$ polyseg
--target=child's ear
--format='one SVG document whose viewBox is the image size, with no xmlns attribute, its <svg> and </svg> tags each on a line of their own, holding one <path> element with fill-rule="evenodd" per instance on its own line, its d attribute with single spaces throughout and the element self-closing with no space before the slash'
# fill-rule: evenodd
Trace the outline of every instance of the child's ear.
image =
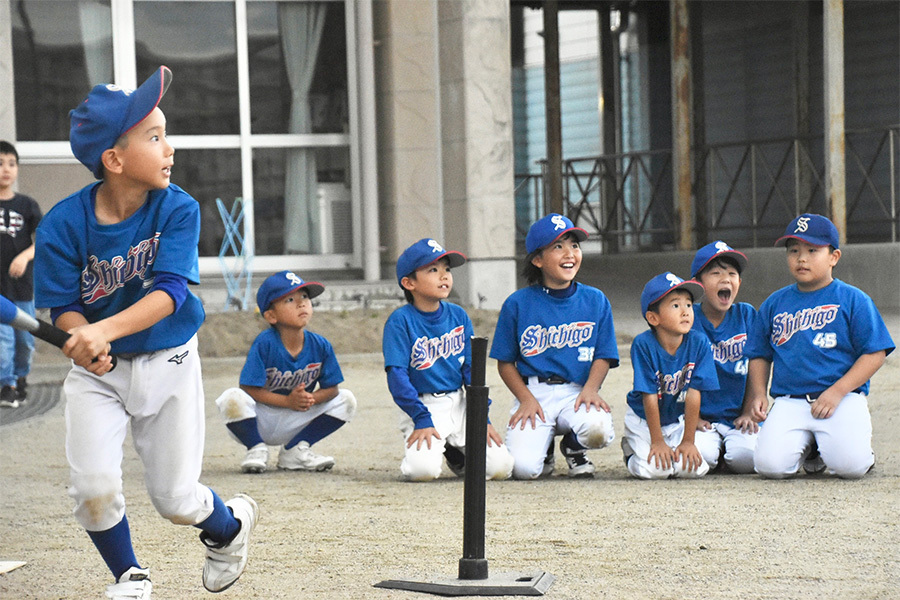
<svg viewBox="0 0 900 600">
<path fill-rule="evenodd" d="M 415 285 L 413 280 L 407 276 L 404 276 L 400 281 L 401 286 L 406 290 L 413 291 Z"/>
<path fill-rule="evenodd" d="M 659 325 L 660 321 L 659 318 L 659 314 L 653 311 L 649 310 L 645 314 L 645 319 L 650 325 L 655 327 Z"/>
<path fill-rule="evenodd" d="M 101 161 L 104 167 L 107 172 L 118 173 L 122 173 L 122 162 L 115 146 L 104 151 L 101 156 Z"/>
<path fill-rule="evenodd" d="M 831 258 L 830 263 L 831 267 L 837 266 L 836 265 L 840 259 L 841 255 L 841 250 L 839 249 L 835 249 L 831 254 Z"/>
<path fill-rule="evenodd" d="M 277 319 L 274 313 L 271 309 L 267 309 L 262 315 L 265 320 L 271 325 L 275 325 L 277 323 Z"/>
<path fill-rule="evenodd" d="M 531 264 L 537 268 L 542 270 L 543 260 L 542 256 L 543 252 L 542 250 L 535 253 L 535 254 L 531 259 Z"/>
</svg>

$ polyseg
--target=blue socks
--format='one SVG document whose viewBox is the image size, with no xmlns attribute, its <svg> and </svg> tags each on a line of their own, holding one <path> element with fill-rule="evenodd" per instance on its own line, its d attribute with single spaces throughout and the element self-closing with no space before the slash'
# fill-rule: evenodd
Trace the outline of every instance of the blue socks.
<svg viewBox="0 0 900 600">
<path fill-rule="evenodd" d="M 337 430 L 347 422 L 325 414 L 323 414 L 313 420 L 288 443 L 284 445 L 286 450 L 292 448 L 302 441 L 308 442 L 310 446 L 323 439 Z"/>
<path fill-rule="evenodd" d="M 134 554 L 127 517 L 123 515 L 122 519 L 116 526 L 104 531 L 86 531 L 116 580 L 131 567 L 140 567 Z"/>
<path fill-rule="evenodd" d="M 259 444 L 264 442 L 261 437 L 258 431 L 256 417 L 246 419 L 225 424 L 229 430 L 249 449 Z"/>
<path fill-rule="evenodd" d="M 212 493 L 214 506 L 212 514 L 203 521 L 194 526 L 205 532 L 213 541 L 221 543 L 226 543 L 232 540 L 236 536 L 240 529 L 240 522 L 234 517 L 232 512 L 215 492 L 210 490 Z"/>
</svg>

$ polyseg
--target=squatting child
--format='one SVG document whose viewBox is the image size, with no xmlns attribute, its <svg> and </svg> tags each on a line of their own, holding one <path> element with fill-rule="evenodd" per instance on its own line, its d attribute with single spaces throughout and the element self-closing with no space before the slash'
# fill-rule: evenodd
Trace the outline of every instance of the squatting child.
<svg viewBox="0 0 900 600">
<path fill-rule="evenodd" d="M 230 433 L 248 449 L 240 467 L 244 473 L 260 473 L 266 471 L 270 445 L 282 446 L 277 461 L 277 468 L 288 470 L 323 471 L 334 467 L 334 458 L 316 454 L 310 447 L 334 432 L 352 419 L 356 410 L 356 399 L 350 390 L 337 387 L 344 379 L 332 346 L 326 338 L 306 329 L 313 313 L 312 300 L 324 291 L 324 286 L 316 282 L 307 282 L 292 272 L 285 270 L 269 276 L 258 289 L 257 302 L 260 313 L 271 326 L 256 337 L 249 351 L 240 376 L 240 387 L 227 390 L 215 401 Z"/>
<path fill-rule="evenodd" d="M 158 105 L 170 82 L 171 70 L 161 66 L 135 91 L 108 84 L 96 85 L 71 115 L 70 145 L 75 156 L 100 180 L 61 201 L 49 211 L 36 232 L 35 289 L 38 306 L 50 308 L 55 325 L 73 334 L 62 349 L 74 364 L 65 381 L 66 446 L 76 518 L 85 529 L 115 578 L 106 591 L 108 598 L 151 598 L 149 571 L 141 567 L 134 554 L 122 488 L 123 443 L 130 425 L 134 446 L 144 466 L 144 480 L 155 510 L 173 523 L 198 527 L 206 552 L 202 584 L 214 593 L 230 587 L 245 570 L 250 535 L 258 519 L 258 505 L 243 493 L 225 502 L 200 481 L 204 444 L 204 397 L 196 333 L 206 315 L 198 298 L 188 290 L 188 283 L 198 284 L 199 203 L 170 180 L 175 153 L 166 136 L 166 119 Z"/>
<path fill-rule="evenodd" d="M 691 266 L 691 277 L 703 285 L 704 292 L 699 304 L 693 304 L 694 320 L 693 329 L 705 335 L 711 347 L 719 384 L 719 390 L 707 390 L 701 393 L 700 418 L 695 438 L 695 444 L 712 470 L 716 469 L 721 456 L 726 468 L 733 473 L 753 473 L 753 456 L 756 444 L 758 425 L 747 417 L 741 418 L 745 389 L 748 362 L 744 354 L 746 340 L 756 314 L 755 308 L 750 304 L 736 301 L 742 280 L 741 275 L 747 265 L 747 257 L 720 240 L 698 249 Z"/>
<path fill-rule="evenodd" d="M 687 478 L 701 477 L 708 472 L 709 466 L 694 442 L 701 408 L 701 394 L 719 387 L 709 342 L 704 335 L 692 329 L 694 316 L 693 301 L 703 296 L 703 285 L 691 280 L 685 281 L 669 271 L 653 277 L 645 286 L 641 295 L 641 312 L 651 328 L 635 337 L 631 349 L 634 386 L 628 396 L 622 447 L 628 471 L 634 476 L 642 479 Z"/>
<path fill-rule="evenodd" d="M 803 214 L 792 220 L 775 245 L 786 245 L 788 268 L 796 283 L 776 291 L 764 301 L 745 353 L 750 360 L 746 414 L 757 421 L 763 421 L 755 455 L 755 470 L 765 478 L 785 478 L 798 473 L 801 463 L 808 473 L 822 472 L 844 478 L 860 478 L 869 471 L 876 460 L 871 446 L 872 428 L 867 402 L 870 379 L 895 347 L 882 318 L 870 297 L 860 290 L 832 276 L 841 255 L 837 229 L 828 218 L 815 214 Z M 767 416 L 768 400 L 765 394 L 770 372 L 772 377 L 770 393 L 775 400 Z"/>
<path fill-rule="evenodd" d="M 394 311 L 387 320 L 383 332 L 383 352 L 389 389 L 395 402 L 402 410 L 400 428 L 405 441 L 405 453 L 400 466 L 402 478 L 412 481 L 429 481 L 439 478 L 444 458 L 453 473 L 462 477 L 465 471 L 466 421 L 465 385 L 470 384 L 472 323 L 465 311 L 457 305 L 446 301 L 452 291 L 453 279 L 451 269 L 465 264 L 467 258 L 459 252 L 445 250 L 436 240 L 424 238 L 407 248 L 399 257 L 396 268 L 397 277 L 408 303 Z M 487 423 L 486 479 L 508 479 L 513 467 L 513 459 L 494 427 Z"/>
<path fill-rule="evenodd" d="M 570 477 L 592 477 L 595 470 L 586 450 L 606 447 L 615 439 L 610 407 L 598 393 L 610 369 L 618 366 L 619 360 L 610 302 L 598 288 L 574 281 L 582 262 L 581 244 L 588 234 L 563 215 L 552 213 L 536 221 L 527 234 L 524 276 L 529 285 L 511 294 L 501 306 L 490 355 L 498 361 L 499 375 L 515 398 L 505 440 L 516 461 L 513 476 L 518 479 L 531 479 L 550 475 L 554 468 L 554 436 L 561 435 L 560 450 L 566 460 Z"/>
<path fill-rule="evenodd" d="M 35 200 L 29 196 L 16 192 L 14 188 L 18 175 L 18 153 L 13 145 L 5 141 L 0 141 L 0 293 L 29 315 L 35 316 L 32 261 L 34 257 L 34 233 L 42 217 L 41 209 Z M 35 340 L 31 333 L 0 324 L 0 407 L 16 408 L 27 399 L 27 377 L 30 372 Z"/>
</svg>

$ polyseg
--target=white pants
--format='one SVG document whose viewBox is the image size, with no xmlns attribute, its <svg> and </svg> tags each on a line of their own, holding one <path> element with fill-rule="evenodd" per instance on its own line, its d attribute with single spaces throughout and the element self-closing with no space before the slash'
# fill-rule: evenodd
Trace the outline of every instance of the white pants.
<svg viewBox="0 0 900 600">
<path fill-rule="evenodd" d="M 760 431 L 755 458 L 755 469 L 761 476 L 769 478 L 785 478 L 797 473 L 814 438 L 817 443 L 821 457 L 826 466 L 826 473 L 844 478 L 860 478 L 874 465 L 874 453 L 871 445 L 872 427 L 865 394 L 849 393 L 839 403 L 833 415 L 826 419 L 817 419 L 812 416 L 809 403 L 805 400 L 786 397 L 777 398 Z"/>
<path fill-rule="evenodd" d="M 695 444 L 711 469 L 715 469 L 721 455 L 728 469 L 733 473 L 744 474 L 754 473 L 754 454 L 758 437 L 757 433 L 746 433 L 725 423 L 713 423 L 710 430 L 696 430 L 695 435 Z"/>
<path fill-rule="evenodd" d="M 182 346 L 127 358 L 119 357 L 117 368 L 99 378 L 81 367 L 73 366 L 64 383 L 66 402 L 66 453 L 70 467 L 71 485 L 68 493 L 75 499 L 75 515 L 80 524 L 89 531 L 104 531 L 120 523 L 125 511 L 122 478 L 123 443 L 130 422 L 134 446 L 143 464 L 145 482 L 151 501 L 162 516 L 177 524 L 196 524 L 206 519 L 213 511 L 213 493 L 198 481 L 201 473 L 205 433 L 204 398 L 196 336 Z"/>
<path fill-rule="evenodd" d="M 506 442 L 515 460 L 513 477 L 517 479 L 535 479 L 541 475 L 547 451 L 555 436 L 574 432 L 580 444 L 589 449 L 603 448 L 613 441 L 615 436 L 611 414 L 601 409 L 582 407 L 575 411 L 575 401 L 582 389 L 580 385 L 573 383 L 552 385 L 538 382 L 533 376 L 527 386 L 541 406 L 545 421 L 535 418 L 535 428 L 531 427 L 530 420 L 522 430 L 520 422 L 514 427 L 507 427 Z M 510 416 L 517 411 L 520 403 L 516 399 L 510 411 Z"/>
<path fill-rule="evenodd" d="M 337 396 L 327 402 L 315 405 L 306 411 L 298 411 L 281 407 L 276 407 L 254 401 L 251 396 L 239 388 L 228 388 L 215 401 L 226 424 L 256 417 L 258 431 L 265 444 L 279 446 L 289 442 L 314 419 L 325 414 L 345 422 L 351 421 L 356 412 L 357 402 L 354 395 L 348 390 L 339 388 Z"/>
<path fill-rule="evenodd" d="M 655 461 L 648 462 L 651 443 L 649 428 L 647 421 L 638 416 L 631 407 L 628 407 L 625 417 L 625 431 L 623 437 L 622 447 L 628 470 L 633 476 L 643 479 L 696 478 L 704 476 L 709 470 L 709 466 L 704 459 L 698 469 L 691 471 L 685 470 L 681 460 L 676 461 L 669 469 L 657 467 Z M 684 420 L 681 416 L 678 422 L 662 426 L 663 439 L 667 445 L 674 449 L 682 442 L 684 431 Z"/>
<path fill-rule="evenodd" d="M 406 441 L 415 429 L 414 422 L 406 413 L 401 413 L 400 428 L 404 442 L 405 454 L 400 466 L 402 478 L 412 481 L 429 481 L 440 477 L 443 462 L 445 445 L 449 444 L 465 452 L 466 442 L 466 406 L 464 391 L 460 390 L 444 394 L 424 394 L 419 397 L 430 412 L 433 424 L 441 439 L 431 438 L 431 448 L 423 442 L 418 450 L 415 443 L 412 447 L 406 447 Z M 513 459 L 505 445 L 486 445 L 485 479 L 508 479 L 513 469 Z"/>
</svg>

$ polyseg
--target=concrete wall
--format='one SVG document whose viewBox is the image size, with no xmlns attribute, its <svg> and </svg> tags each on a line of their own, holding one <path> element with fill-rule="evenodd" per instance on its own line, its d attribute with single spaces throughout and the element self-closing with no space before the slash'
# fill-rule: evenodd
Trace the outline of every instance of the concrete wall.
<svg viewBox="0 0 900 600">
<path fill-rule="evenodd" d="M 643 287 L 650 278 L 664 271 L 671 271 L 682 277 L 688 277 L 694 252 L 678 252 L 663 253 L 585 256 L 579 280 L 600 288 L 609 297 L 614 309 L 623 310 L 633 307 L 635 314 L 639 314 L 639 298 Z M 846 245 L 842 250 L 842 256 L 834 271 L 834 276 L 861 289 L 871 296 L 879 310 L 885 313 L 900 313 L 900 243 Z M 748 302 L 757 307 L 772 292 L 794 282 L 787 269 L 784 248 L 739 249 L 747 255 L 749 263 L 743 276 L 738 300 Z"/>
</svg>

